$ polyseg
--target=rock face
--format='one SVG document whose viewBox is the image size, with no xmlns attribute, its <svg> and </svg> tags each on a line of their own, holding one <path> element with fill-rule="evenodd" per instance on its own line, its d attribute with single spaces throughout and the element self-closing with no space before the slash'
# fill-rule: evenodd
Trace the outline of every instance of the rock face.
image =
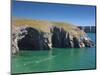
<svg viewBox="0 0 100 75">
<path fill-rule="evenodd" d="M 84 37 L 83 40 L 82 40 L 86 48 L 87 47 L 93 47 L 94 46 L 94 42 L 93 44 L 92 40 L 88 39 L 90 38 Z"/>
<path fill-rule="evenodd" d="M 59 48 L 76 48 L 89 47 L 93 47 L 94 45 L 92 41 L 88 38 L 89 37 L 84 35 L 79 38 L 71 35 L 69 32 L 67 32 L 62 28 L 53 27 L 52 34 L 53 34 L 52 37 L 52 47 Z"/>
<path fill-rule="evenodd" d="M 78 26 L 79 29 L 80 27 L 80 29 L 85 31 L 87 33 L 96 33 L 96 26 Z"/>
<path fill-rule="evenodd" d="M 46 50 L 50 49 L 48 45 L 47 38 L 46 40 L 43 36 L 43 33 L 38 31 L 38 30 L 35 29 L 30 27 L 27 27 L 26 30 L 28 34 L 26 35 L 24 35 L 26 36 L 18 41 L 18 46 L 20 50 Z"/>
<path fill-rule="evenodd" d="M 60 28 L 54 27 L 53 30 L 52 35 L 53 33 L 52 38 L 52 47 L 59 48 L 72 48 L 73 46 L 72 38 L 71 35 L 62 28 Z"/>
<path fill-rule="evenodd" d="M 27 33 L 28 32 L 24 29 L 27 27 L 19 27 L 21 28 L 11 27 L 13 28 L 12 33 L 12 54 L 15 54 L 19 52 L 18 41 L 23 38 L 24 38 Z"/>
<path fill-rule="evenodd" d="M 78 38 L 77 37 L 73 37 L 73 40 L 74 48 L 80 48 L 80 42 Z"/>
<path fill-rule="evenodd" d="M 93 42 L 88 38 L 89 37 L 84 35 L 79 38 L 75 36 L 74 36 L 68 32 L 63 29 L 64 28 L 56 27 L 57 26 L 51 28 L 51 32 L 49 33 L 45 33 L 34 28 L 30 27 L 19 27 L 21 28 L 16 31 L 14 30 L 12 33 L 12 53 L 14 54 L 18 52 L 20 51 L 18 50 L 49 50 L 51 48 L 79 48 L 86 47 L 90 47 L 94 46 Z"/>
</svg>

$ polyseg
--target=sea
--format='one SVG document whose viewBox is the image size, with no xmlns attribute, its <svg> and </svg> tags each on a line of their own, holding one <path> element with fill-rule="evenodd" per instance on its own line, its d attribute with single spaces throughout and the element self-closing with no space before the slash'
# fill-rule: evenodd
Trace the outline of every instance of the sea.
<svg viewBox="0 0 100 75">
<path fill-rule="evenodd" d="M 94 33 L 87 33 L 90 38 L 92 39 L 95 44 L 95 47 L 89 48 L 54 48 L 50 50 L 29 51 L 20 51 L 18 55 L 11 56 L 11 72 L 15 74 L 16 73 L 31 73 L 46 72 L 64 71 L 69 71 L 84 70 L 89 70 L 96 69 L 96 34 Z"/>
</svg>

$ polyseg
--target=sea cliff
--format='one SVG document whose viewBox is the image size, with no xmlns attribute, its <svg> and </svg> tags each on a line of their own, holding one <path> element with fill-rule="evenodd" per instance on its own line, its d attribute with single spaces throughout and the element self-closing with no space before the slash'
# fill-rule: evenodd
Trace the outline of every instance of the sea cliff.
<svg viewBox="0 0 100 75">
<path fill-rule="evenodd" d="M 77 27 L 73 25 L 68 23 L 54 22 L 43 21 L 35 20 L 14 20 L 12 24 L 12 54 L 16 54 L 17 53 L 21 50 L 50 50 L 52 48 L 78 48 L 89 47 L 93 47 L 94 45 L 94 43 L 92 41 L 83 30 L 81 30 Z"/>
</svg>

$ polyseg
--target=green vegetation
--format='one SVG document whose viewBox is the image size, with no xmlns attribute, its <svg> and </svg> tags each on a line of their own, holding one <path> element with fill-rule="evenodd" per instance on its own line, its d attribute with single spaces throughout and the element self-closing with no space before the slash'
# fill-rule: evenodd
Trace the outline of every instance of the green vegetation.
<svg viewBox="0 0 100 75">
<path fill-rule="evenodd" d="M 35 28 L 43 32 L 50 33 L 50 28 L 53 28 L 51 27 L 56 26 L 62 28 L 66 31 L 77 37 L 79 37 L 84 34 L 86 33 L 84 32 L 75 26 L 71 24 L 67 23 L 59 22 L 54 22 L 39 20 L 33 20 L 21 19 L 17 19 L 12 21 L 12 25 L 20 27 L 21 26 L 27 26 Z"/>
</svg>

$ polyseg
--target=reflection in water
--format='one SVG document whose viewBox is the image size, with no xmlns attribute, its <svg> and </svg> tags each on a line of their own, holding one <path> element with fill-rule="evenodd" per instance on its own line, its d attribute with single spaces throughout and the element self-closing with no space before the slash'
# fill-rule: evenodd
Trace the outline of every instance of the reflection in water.
<svg viewBox="0 0 100 75">
<path fill-rule="evenodd" d="M 96 67 L 96 62 L 95 47 L 93 48 L 65 48 L 67 49 L 59 48 L 54 48 L 50 50 L 44 51 L 45 50 L 41 51 L 23 51 L 18 54 L 20 55 L 14 56 L 12 58 L 12 73 L 20 73 L 35 72 L 53 71 L 66 70 L 87 69 L 95 69 Z M 94 36 L 93 38 L 95 39 Z"/>
<path fill-rule="evenodd" d="M 48 66 L 48 70 L 47 70 L 48 72 L 51 68 L 52 70 L 52 64 L 53 60 L 52 56 L 53 58 L 53 53 L 52 55 L 53 51 L 52 48 L 49 52 L 49 56 L 51 59 L 50 61 L 49 59 Z"/>
<path fill-rule="evenodd" d="M 65 70 L 85 69 L 91 68 L 95 68 L 95 48 L 88 48 L 90 49 L 86 48 L 78 49 L 79 48 L 74 49 L 70 49 L 70 48 L 68 49 L 53 49 L 49 51 L 41 51 L 27 52 L 27 51 L 18 56 L 15 56 L 13 60 L 11 61 L 13 61 L 12 66 L 12 70 L 14 71 L 11 71 L 15 73 L 19 72 L 17 73 L 30 72 L 34 72 L 49 71 Z"/>
</svg>

